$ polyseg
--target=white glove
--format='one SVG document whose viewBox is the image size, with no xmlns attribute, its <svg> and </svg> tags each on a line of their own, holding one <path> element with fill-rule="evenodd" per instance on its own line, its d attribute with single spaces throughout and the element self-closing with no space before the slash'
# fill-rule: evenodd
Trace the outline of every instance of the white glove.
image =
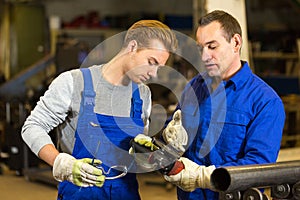
<svg viewBox="0 0 300 200">
<path fill-rule="evenodd" d="M 213 188 L 210 183 L 210 177 L 215 168 L 214 164 L 208 167 L 202 166 L 201 166 L 190 160 L 184 157 L 182 157 L 178 160 L 183 163 L 185 168 L 179 173 L 175 175 L 169 175 L 171 176 L 164 175 L 165 180 L 170 182 L 176 185 L 180 188 L 185 191 L 191 192 L 195 190 L 197 188 L 202 188 L 213 189 Z"/>
<path fill-rule="evenodd" d="M 181 110 L 177 110 L 174 114 L 172 119 L 164 130 L 162 134 L 163 137 L 166 143 L 170 144 L 182 152 L 186 151 L 185 150 L 184 145 L 187 145 L 188 140 L 188 136 L 186 131 L 182 125 L 181 116 Z"/>
<path fill-rule="evenodd" d="M 95 186 L 102 187 L 104 183 L 105 179 L 105 175 L 102 175 L 102 170 L 97 168 L 92 165 L 92 163 L 96 165 L 103 163 L 99 160 L 95 159 L 93 163 L 92 158 L 85 158 L 77 160 L 72 156 L 68 154 L 64 153 L 59 153 L 54 162 L 53 169 L 53 176 L 56 180 L 60 182 L 65 180 L 69 181 L 78 186 L 84 187 Z"/>
</svg>

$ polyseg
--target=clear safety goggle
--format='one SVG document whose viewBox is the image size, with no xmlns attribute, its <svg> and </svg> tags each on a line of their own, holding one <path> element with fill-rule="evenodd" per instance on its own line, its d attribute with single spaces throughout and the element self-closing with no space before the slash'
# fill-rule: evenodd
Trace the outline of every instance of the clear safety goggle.
<svg viewBox="0 0 300 200">
<path fill-rule="evenodd" d="M 105 178 L 107 180 L 112 180 L 120 178 L 125 176 L 128 172 L 128 170 L 126 166 L 122 165 L 117 165 L 111 166 L 106 172 L 105 169 L 100 165 L 98 165 L 95 167 L 101 170 L 102 170 L 103 174 L 106 175 Z M 120 172 L 120 174 L 113 176 L 109 176 L 111 172 L 112 169 L 113 171 L 113 169 Z"/>
</svg>

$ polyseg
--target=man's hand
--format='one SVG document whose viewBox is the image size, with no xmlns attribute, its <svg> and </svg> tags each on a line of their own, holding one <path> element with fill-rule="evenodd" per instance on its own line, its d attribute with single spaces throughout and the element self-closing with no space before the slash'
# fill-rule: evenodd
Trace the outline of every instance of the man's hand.
<svg viewBox="0 0 300 200">
<path fill-rule="evenodd" d="M 210 177 L 215 168 L 213 165 L 208 167 L 202 166 L 201 166 L 190 160 L 184 157 L 182 157 L 178 160 L 183 163 L 185 168 L 179 173 L 175 175 L 168 176 L 166 175 L 164 176 L 165 180 L 166 180 L 176 185 L 183 190 L 189 192 L 193 191 L 197 188 L 202 188 L 213 189 L 213 188 L 210 183 Z"/>
<path fill-rule="evenodd" d="M 152 151 L 158 150 L 160 148 L 158 147 L 152 142 L 152 138 L 143 134 L 139 134 L 134 138 L 134 142 L 138 143 L 140 145 L 144 146 L 148 148 Z M 128 151 L 132 153 L 132 149 L 131 149 Z"/>
<path fill-rule="evenodd" d="M 91 158 L 76 159 L 72 156 L 68 154 L 64 153 L 60 153 L 55 159 L 53 167 L 53 176 L 56 180 L 60 182 L 65 180 L 69 181 L 78 186 L 83 187 L 95 186 L 102 187 L 104 183 L 106 177 L 102 174 L 102 170 L 99 169 L 93 166 L 92 163 L 96 165 L 101 164 L 101 161 L 96 159 L 93 163 Z"/>
<path fill-rule="evenodd" d="M 181 116 L 181 110 L 177 110 L 174 114 L 172 119 L 164 130 L 162 134 L 163 137 L 166 143 L 170 144 L 182 152 L 186 151 L 185 150 L 184 146 L 187 145 L 188 140 L 188 136 L 186 131 L 182 125 Z"/>
</svg>

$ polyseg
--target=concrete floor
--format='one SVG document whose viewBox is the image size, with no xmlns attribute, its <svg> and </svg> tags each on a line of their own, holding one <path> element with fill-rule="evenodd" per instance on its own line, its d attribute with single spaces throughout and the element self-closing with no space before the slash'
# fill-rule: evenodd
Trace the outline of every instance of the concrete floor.
<svg viewBox="0 0 300 200">
<path fill-rule="evenodd" d="M 57 193 L 57 189 L 54 185 L 48 184 L 38 181 L 29 181 L 23 176 L 17 176 L 15 172 L 8 170 L 6 166 L 2 165 L 4 173 L 0 177 L 0 199 L 7 200 L 55 200 Z M 166 184 L 166 183 L 161 175 L 157 173 L 138 175 L 140 187 L 141 200 L 166 200 L 164 199 L 172 200 L 172 199 L 176 200 L 176 191 L 175 187 L 170 184 Z"/>
<path fill-rule="evenodd" d="M 55 186 L 36 181 L 29 181 L 23 176 L 16 176 L 16 173 L 14 171 L 10 171 L 6 166 L 2 164 L 4 174 L 0 175 L 0 195 L 1 199 L 6 200 L 56 200 L 57 190 Z M 139 174 L 138 178 L 140 185 L 140 192 L 142 200 L 176 200 L 176 191 L 175 187 L 170 184 L 166 184 L 166 183 L 161 175 L 157 173 L 152 173 L 148 174 Z M 300 160 L 300 148 L 293 148 L 289 149 L 284 149 L 280 151 L 278 161 Z"/>
</svg>

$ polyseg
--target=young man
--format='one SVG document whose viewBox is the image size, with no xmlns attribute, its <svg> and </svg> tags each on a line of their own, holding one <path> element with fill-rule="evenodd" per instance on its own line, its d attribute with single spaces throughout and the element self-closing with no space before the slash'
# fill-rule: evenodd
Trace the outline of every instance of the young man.
<svg viewBox="0 0 300 200">
<path fill-rule="evenodd" d="M 114 166 L 123 166 L 124 172 L 131 171 L 132 159 L 128 153 L 130 139 L 141 133 L 147 133 L 148 123 L 151 107 L 151 94 L 149 89 L 143 82 L 157 75 L 158 68 L 164 66 L 170 54 L 177 46 L 176 36 L 167 26 L 157 20 L 141 20 L 132 25 L 128 30 L 125 36 L 122 48 L 118 54 L 108 62 L 102 65 L 97 65 L 82 69 L 77 69 L 65 72 L 58 76 L 51 84 L 49 88 L 41 98 L 25 122 L 22 129 L 22 137 L 33 152 L 40 158 L 53 167 L 53 175 L 56 180 L 60 181 L 58 193 L 58 199 L 108 199 L 112 200 L 119 199 L 140 199 L 138 191 L 138 184 L 134 173 L 129 173 L 123 177 L 112 180 L 106 177 L 105 171 L 111 176 L 117 176 L 121 172 L 114 170 Z M 48 134 L 51 130 L 58 126 L 60 131 L 60 151 L 54 146 Z"/>
<path fill-rule="evenodd" d="M 182 113 L 182 123 L 189 136 L 189 142 L 187 150 L 181 160 L 186 167 L 179 174 L 172 176 L 164 176 L 167 180 L 179 186 L 177 193 L 180 200 L 218 199 L 218 193 L 214 192 L 210 182 L 210 176 L 215 167 L 266 163 L 275 162 L 279 151 L 285 117 L 284 107 L 281 100 L 272 88 L 251 72 L 248 63 L 240 59 L 240 52 L 242 44 L 242 34 L 240 25 L 234 17 L 223 11 L 216 10 L 206 15 L 200 19 L 196 34 L 197 43 L 201 52 L 201 57 L 207 72 L 198 75 L 192 79 L 185 89 L 178 107 Z"/>
</svg>

